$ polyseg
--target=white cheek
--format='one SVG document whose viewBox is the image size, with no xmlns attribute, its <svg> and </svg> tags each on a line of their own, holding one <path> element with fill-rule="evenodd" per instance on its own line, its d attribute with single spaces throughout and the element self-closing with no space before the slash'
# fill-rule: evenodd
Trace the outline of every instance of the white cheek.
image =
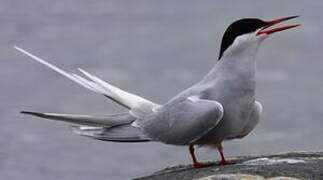
<svg viewBox="0 0 323 180">
<path fill-rule="evenodd" d="M 267 35 L 261 36 L 257 36 L 256 33 L 250 33 L 238 37 L 234 40 L 233 44 L 224 52 L 224 55 L 230 55 L 228 56 L 235 55 L 235 56 L 238 55 L 241 57 L 246 56 L 252 56 L 252 54 L 255 54 L 258 48 L 260 43 L 267 37 Z"/>
<path fill-rule="evenodd" d="M 256 37 L 254 33 L 250 33 L 250 34 L 243 35 L 236 38 L 233 44 L 233 48 L 236 49 L 241 49 L 248 48 L 248 47 L 253 45 L 254 44 L 258 41 L 258 37 L 257 36 Z"/>
</svg>

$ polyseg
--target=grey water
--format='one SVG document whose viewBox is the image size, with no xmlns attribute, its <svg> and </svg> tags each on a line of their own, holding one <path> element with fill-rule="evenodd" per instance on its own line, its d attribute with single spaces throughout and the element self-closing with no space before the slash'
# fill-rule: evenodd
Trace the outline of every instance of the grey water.
<svg viewBox="0 0 323 180">
<path fill-rule="evenodd" d="M 264 42 L 257 57 L 257 98 L 264 106 L 264 114 L 257 128 L 247 138 L 224 143 L 226 156 L 278 153 L 290 151 L 322 151 L 323 115 L 323 11 L 323 1 L 255 1 L 171 0 L 116 0 L 102 1 L 68 0 L 60 1 L 38 0 L 0 0 L 0 179 L 12 180 L 23 179 L 44 180 L 71 180 L 106 179 L 121 180 L 147 175 L 169 166 L 190 163 L 190 158 L 186 147 L 164 145 L 159 143 L 121 144 L 91 140 L 71 133 L 69 125 L 19 114 L 20 110 L 32 110 L 46 112 L 95 114 L 106 114 L 125 111 L 122 107 L 115 104 L 108 99 L 85 89 L 14 50 L 12 46 L 17 45 L 55 64 L 70 72 L 75 72 L 80 67 L 119 87 L 161 104 L 199 80 L 216 63 L 222 34 L 230 23 L 242 17 L 255 17 L 267 20 L 292 15 L 301 15 L 298 19 L 286 23 L 302 23 L 301 27 L 275 34 Z M 211 149 L 198 149 L 198 157 L 202 160 L 218 160 L 217 152 Z"/>
</svg>

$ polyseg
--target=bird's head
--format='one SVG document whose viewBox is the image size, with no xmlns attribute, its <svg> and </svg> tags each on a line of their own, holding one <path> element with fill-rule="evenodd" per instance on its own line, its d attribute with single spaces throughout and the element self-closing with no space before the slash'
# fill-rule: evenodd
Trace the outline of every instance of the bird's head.
<svg viewBox="0 0 323 180">
<path fill-rule="evenodd" d="M 269 21 L 265 21 L 260 19 L 253 18 L 249 18 L 241 19 L 232 23 L 226 30 L 223 36 L 219 56 L 219 60 L 226 54 L 233 53 L 237 53 L 245 49 L 252 48 L 257 48 L 260 42 L 273 33 L 278 32 L 299 26 L 300 24 L 291 25 L 276 27 L 271 27 L 284 21 L 292 19 L 299 16 L 291 16 L 287 17 L 275 19 Z"/>
</svg>

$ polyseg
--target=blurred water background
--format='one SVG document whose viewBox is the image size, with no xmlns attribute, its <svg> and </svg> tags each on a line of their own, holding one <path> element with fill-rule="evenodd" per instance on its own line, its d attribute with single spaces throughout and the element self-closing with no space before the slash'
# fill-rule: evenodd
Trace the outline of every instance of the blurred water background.
<svg viewBox="0 0 323 180">
<path fill-rule="evenodd" d="M 255 1 L 249 0 L 239 1 L 227 0 L 223 1 L 205 0 L 111 0 L 107 1 L 65 0 L 60 1 L 38 0 L 0 0 L 0 179 L 7 180 L 25 179 L 42 180 L 66 180 L 111 179 L 116 180 L 129 179 L 149 174 L 166 166 L 190 163 L 190 158 L 186 147 L 169 146 L 158 143 L 124 144 L 96 141 L 72 134 L 68 125 L 19 114 L 19 110 L 33 110 L 47 112 L 98 114 L 121 112 L 125 110 L 107 99 L 85 89 L 26 57 L 13 49 L 13 45 L 18 45 L 71 72 L 75 72 L 81 67 L 115 85 L 145 97 L 158 103 L 162 103 L 200 79 L 216 62 L 223 32 L 230 23 L 242 17 L 256 17 L 266 19 L 295 15 L 302 16 L 294 22 L 301 22 L 303 27 L 276 34 L 264 42 L 258 54 L 257 97 L 264 105 L 264 114 L 260 123 L 254 132 L 242 140 L 224 143 L 227 156 L 275 153 L 290 151 L 313 151 L 322 150 L 323 104 L 323 63 L 322 54 L 323 40 L 322 1 Z M 200 149 L 198 153 L 199 158 L 205 160 L 216 160 L 218 156 L 216 150 Z"/>
</svg>

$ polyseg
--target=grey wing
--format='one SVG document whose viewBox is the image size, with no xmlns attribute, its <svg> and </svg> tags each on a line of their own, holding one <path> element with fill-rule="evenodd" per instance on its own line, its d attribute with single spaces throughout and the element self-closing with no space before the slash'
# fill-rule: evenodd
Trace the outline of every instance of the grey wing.
<svg viewBox="0 0 323 180">
<path fill-rule="evenodd" d="M 62 121 L 74 124 L 78 124 L 72 126 L 72 131 L 77 134 L 95 139 L 107 141 L 128 142 L 144 142 L 151 140 L 143 134 L 139 128 L 131 126 L 131 124 L 136 118 L 132 116 L 128 113 L 124 113 L 107 115 L 95 116 L 90 115 L 70 114 L 45 113 L 38 112 L 24 111 L 20 112 L 26 114 L 27 114 L 39 117 L 53 120 Z"/>
<path fill-rule="evenodd" d="M 169 144 L 181 145 L 192 144 L 206 134 L 218 124 L 221 120 L 223 116 L 223 107 L 219 102 L 215 101 L 201 99 L 193 97 L 189 97 L 183 101 L 169 105 L 158 111 L 156 116 L 141 123 L 141 127 L 146 135 L 152 139 L 156 141 L 160 141 Z"/>
<path fill-rule="evenodd" d="M 128 113 L 124 113 L 108 115 L 95 116 L 89 115 L 69 114 L 48 113 L 35 112 L 27 111 L 22 111 L 21 113 L 35 116 L 48 119 L 67 122 L 74 124 L 84 125 L 89 126 L 106 127 L 110 127 L 119 125 L 128 124 L 134 121 L 136 119 L 133 117 Z"/>
<path fill-rule="evenodd" d="M 76 126 L 72 126 L 72 131 L 77 134 L 83 136 L 95 139 L 104 141 L 121 142 L 146 142 L 151 140 L 148 138 L 143 134 L 142 133 L 139 128 L 134 127 L 129 124 L 125 124 L 125 125 L 116 126 L 108 128 L 104 127 L 96 127 Z"/>
</svg>

